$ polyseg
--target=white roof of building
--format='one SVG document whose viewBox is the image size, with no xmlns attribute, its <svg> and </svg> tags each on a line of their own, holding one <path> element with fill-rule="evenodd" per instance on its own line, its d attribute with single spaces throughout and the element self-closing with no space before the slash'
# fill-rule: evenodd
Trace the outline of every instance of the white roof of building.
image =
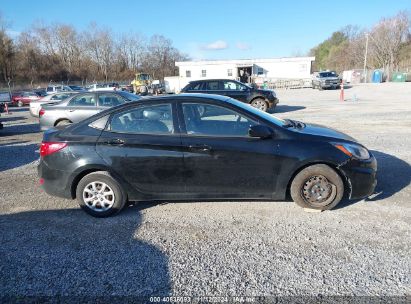
<svg viewBox="0 0 411 304">
<path fill-rule="evenodd" d="M 175 62 L 176 67 L 177 66 L 184 66 L 205 65 L 229 64 L 237 64 L 241 65 L 250 64 L 250 65 L 254 64 L 272 62 L 292 62 L 311 61 L 315 61 L 315 57 L 281 57 L 283 58 L 260 59 L 248 59 L 226 60 L 215 60 L 193 61 L 185 61 Z"/>
</svg>

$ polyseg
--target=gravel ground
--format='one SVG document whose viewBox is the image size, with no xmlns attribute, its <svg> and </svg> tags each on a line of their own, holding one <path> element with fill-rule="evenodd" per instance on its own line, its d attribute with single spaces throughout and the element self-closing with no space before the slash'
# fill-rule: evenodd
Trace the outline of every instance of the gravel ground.
<svg viewBox="0 0 411 304">
<path fill-rule="evenodd" d="M 345 90 L 346 101 L 339 102 L 339 91 L 321 91 L 309 89 L 276 91 L 281 101 L 276 116 L 324 124 L 350 134 L 371 149 L 377 158 L 379 165 L 377 194 L 369 199 L 353 202 L 344 202 L 336 210 L 319 213 L 308 213 L 291 202 L 248 202 L 138 203 L 129 207 L 116 217 L 105 219 L 95 219 L 80 211 L 76 202 L 47 196 L 39 187 L 36 172 L 37 149 L 42 136 L 35 119 L 30 117 L 27 109 L 12 109 L 13 114 L 0 116 L 6 127 L 0 131 L 0 296 L 78 296 L 125 295 L 224 296 L 268 296 L 319 295 L 398 296 L 411 295 L 411 261 L 410 256 L 411 200 L 411 83 L 354 86 Z"/>
</svg>

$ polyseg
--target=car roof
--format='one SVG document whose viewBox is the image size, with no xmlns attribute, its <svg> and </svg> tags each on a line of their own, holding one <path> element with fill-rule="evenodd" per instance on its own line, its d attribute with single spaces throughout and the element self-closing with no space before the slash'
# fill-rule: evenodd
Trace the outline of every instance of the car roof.
<svg viewBox="0 0 411 304">
<path fill-rule="evenodd" d="M 194 80 L 189 82 L 192 83 L 199 82 L 210 81 L 234 81 L 239 82 L 239 81 L 232 79 L 202 79 L 198 80 Z"/>
<path fill-rule="evenodd" d="M 193 93 L 183 93 L 179 94 L 175 94 L 159 96 L 152 96 L 143 98 L 140 102 L 143 101 L 154 101 L 169 100 L 173 100 L 181 98 L 186 99 L 195 98 L 210 99 L 220 101 L 225 101 L 231 97 L 229 97 L 215 94 Z"/>
</svg>

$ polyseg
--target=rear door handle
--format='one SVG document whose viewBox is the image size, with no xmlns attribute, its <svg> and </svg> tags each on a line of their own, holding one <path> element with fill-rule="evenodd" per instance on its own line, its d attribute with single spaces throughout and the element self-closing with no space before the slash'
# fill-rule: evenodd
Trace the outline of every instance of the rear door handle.
<svg viewBox="0 0 411 304">
<path fill-rule="evenodd" d="M 68 111 L 70 112 L 75 112 L 76 110 L 75 109 L 71 109 L 71 110 Z"/>
<path fill-rule="evenodd" d="M 191 145 L 187 148 L 191 151 L 196 152 L 209 152 L 211 151 L 211 147 L 207 145 Z"/>
<path fill-rule="evenodd" d="M 106 143 L 109 145 L 123 145 L 124 143 L 124 141 L 120 139 L 111 139 L 113 140 L 108 140 Z"/>
</svg>

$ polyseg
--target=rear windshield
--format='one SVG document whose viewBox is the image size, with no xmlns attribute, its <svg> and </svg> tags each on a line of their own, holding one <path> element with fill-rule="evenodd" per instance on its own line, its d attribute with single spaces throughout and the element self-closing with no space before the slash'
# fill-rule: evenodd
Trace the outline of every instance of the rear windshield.
<svg viewBox="0 0 411 304">
<path fill-rule="evenodd" d="M 141 99 L 141 97 L 137 95 L 124 91 L 117 91 L 117 93 L 129 101 L 136 101 Z"/>
</svg>

